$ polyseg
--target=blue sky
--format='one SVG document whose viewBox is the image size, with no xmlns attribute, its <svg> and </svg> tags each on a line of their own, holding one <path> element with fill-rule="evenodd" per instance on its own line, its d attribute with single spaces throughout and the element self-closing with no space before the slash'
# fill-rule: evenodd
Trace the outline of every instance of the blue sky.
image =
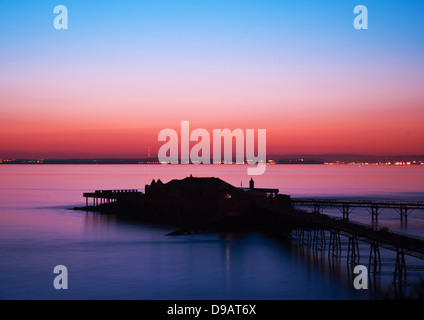
<svg viewBox="0 0 424 320">
<path fill-rule="evenodd" d="M 222 0 L 82 1 L 3 1 L 0 13 L 0 98 L 4 102 L 1 111 L 3 132 L 16 147 L 0 142 L 0 149 L 9 155 L 28 147 L 16 132 L 24 127 L 44 136 L 32 145 L 53 150 L 54 142 L 45 142 L 77 120 L 95 116 L 102 110 L 95 126 L 115 128 L 115 135 L 124 126 L 137 130 L 135 121 L 152 124 L 147 130 L 160 131 L 165 126 L 185 120 L 195 121 L 199 126 L 263 126 L 275 131 L 273 146 L 275 150 L 289 147 L 278 142 L 285 136 L 296 138 L 300 149 L 291 151 L 319 152 L 361 150 L 357 132 L 363 130 L 362 116 L 384 112 L 379 130 L 396 140 L 395 150 L 412 151 L 423 147 L 418 140 L 412 143 L 408 137 L 421 130 L 418 123 L 396 129 L 401 138 L 391 137 L 389 131 L 399 118 L 406 122 L 424 116 L 422 108 L 424 71 L 424 20 L 422 16 L 424 1 L 335 0 L 261 1 Z M 340 135 L 339 130 L 321 136 L 322 126 L 337 128 L 342 119 L 351 119 L 351 126 L 344 133 L 352 143 L 331 142 L 332 135 Z M 353 8 L 358 4 L 367 5 L 369 17 L 369 30 L 355 30 Z M 55 5 L 67 5 L 70 29 L 56 31 L 53 27 Z M 388 144 L 383 135 L 368 128 L 367 135 L 376 139 L 365 152 L 376 150 L 386 153 Z M 77 134 L 89 133 L 88 124 L 82 123 Z M 316 128 L 307 134 L 301 133 L 303 126 Z M 52 129 L 38 133 L 35 118 L 42 128 Z M 264 108 L 273 116 L 255 113 Z M 278 127 L 288 127 L 284 133 Z"/>
</svg>

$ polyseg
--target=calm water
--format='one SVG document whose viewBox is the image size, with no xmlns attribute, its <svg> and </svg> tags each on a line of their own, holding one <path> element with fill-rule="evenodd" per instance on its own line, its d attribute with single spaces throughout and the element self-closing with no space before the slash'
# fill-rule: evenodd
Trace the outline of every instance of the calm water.
<svg viewBox="0 0 424 320">
<path fill-rule="evenodd" d="M 166 182 L 174 178 L 183 178 L 189 175 L 219 177 L 236 186 L 247 186 L 250 178 L 246 174 L 246 167 L 242 166 L 77 165 L 2 165 L 0 171 L 0 299 L 366 299 L 384 296 L 388 289 L 383 284 L 390 282 L 393 253 L 383 251 L 384 266 L 376 289 L 359 291 L 354 289 L 342 257 L 330 265 L 326 253 L 312 255 L 295 243 L 283 243 L 258 234 L 207 234 L 191 236 L 170 237 L 164 236 L 173 228 L 117 221 L 113 217 L 70 210 L 69 208 L 86 204 L 81 193 L 96 189 L 135 188 L 144 191 L 144 185 L 159 178 Z M 416 166 L 404 167 L 293 165 L 268 166 L 266 174 L 255 178 L 255 186 L 279 188 L 281 192 L 297 197 L 366 198 L 413 200 L 424 200 L 424 168 Z M 387 210 L 381 214 L 379 224 L 417 235 L 424 235 L 424 212 L 416 211 L 411 214 L 407 226 L 401 226 L 397 213 Z M 69 271 L 69 290 L 56 291 L 53 286 L 53 267 L 60 264 L 66 265 Z M 352 220 L 369 223 L 371 218 L 367 212 L 358 210 L 351 215 Z M 368 248 L 361 243 L 361 252 Z M 336 210 L 328 214 L 341 215 Z M 366 255 L 361 262 L 368 264 Z"/>
</svg>

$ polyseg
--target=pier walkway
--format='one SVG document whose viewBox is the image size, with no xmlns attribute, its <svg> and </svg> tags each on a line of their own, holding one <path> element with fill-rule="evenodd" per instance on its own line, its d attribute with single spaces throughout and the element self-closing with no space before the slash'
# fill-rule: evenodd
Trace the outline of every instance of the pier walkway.
<svg viewBox="0 0 424 320">
<path fill-rule="evenodd" d="M 315 212 L 322 213 L 325 208 L 330 207 L 338 208 L 342 212 L 343 218 L 348 220 L 350 215 L 355 208 L 366 208 L 371 214 L 372 221 L 378 221 L 379 214 L 385 209 L 394 209 L 400 215 L 401 222 L 407 222 L 408 215 L 415 210 L 424 210 L 424 202 L 418 201 L 413 202 L 409 201 L 381 201 L 359 200 L 339 200 L 329 199 L 307 198 L 292 198 L 293 205 L 302 206 L 306 206 L 310 208 Z"/>
</svg>

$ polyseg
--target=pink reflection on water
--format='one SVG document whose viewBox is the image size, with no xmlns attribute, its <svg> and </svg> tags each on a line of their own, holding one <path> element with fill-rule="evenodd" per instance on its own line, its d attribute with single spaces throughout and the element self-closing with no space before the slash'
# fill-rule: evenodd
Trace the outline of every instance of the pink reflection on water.
<svg viewBox="0 0 424 320">
<path fill-rule="evenodd" d="M 0 224 L 17 223 L 32 225 L 54 224 L 58 229 L 65 223 L 60 216 L 43 220 L 42 216 L 35 214 L 5 214 L 5 210 L 28 209 L 55 207 L 69 208 L 75 206 L 84 205 L 83 192 L 99 189 L 138 189 L 144 192 L 144 186 L 150 183 L 152 179 L 160 179 L 164 182 L 184 178 L 190 175 L 201 177 L 218 177 L 236 186 L 247 187 L 250 177 L 246 173 L 246 166 L 242 165 L 78 165 L 1 165 L 0 169 L 0 205 L 3 214 L 0 214 Z M 419 166 L 335 166 L 313 165 L 269 165 L 264 175 L 254 177 L 256 187 L 280 188 L 280 193 L 288 194 L 297 197 L 370 197 L 374 196 L 390 198 L 394 197 L 406 200 L 423 200 L 424 184 L 424 168 Z M 72 219 L 65 218 L 68 230 Z"/>
<path fill-rule="evenodd" d="M 85 165 L 2 165 L 0 169 L 0 203 L 2 207 L 10 205 L 14 207 L 23 205 L 36 206 L 66 205 L 82 202 L 82 192 L 98 189 L 118 189 L 133 188 L 144 191 L 144 185 L 150 183 L 152 179 L 160 179 L 164 182 L 184 178 L 190 175 L 201 177 L 218 177 L 234 185 L 247 187 L 250 177 L 246 173 L 246 166 L 239 165 Z M 409 193 L 419 193 L 424 192 L 424 167 L 418 166 L 336 166 L 314 165 L 269 165 L 264 176 L 253 176 L 256 187 L 280 188 L 280 193 L 289 194 L 295 196 L 357 196 L 378 194 Z"/>
</svg>

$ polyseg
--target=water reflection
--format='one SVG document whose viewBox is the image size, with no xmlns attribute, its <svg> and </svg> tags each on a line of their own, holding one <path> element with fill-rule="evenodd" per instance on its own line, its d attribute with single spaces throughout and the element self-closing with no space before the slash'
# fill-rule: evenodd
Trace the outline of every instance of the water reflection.
<svg viewBox="0 0 424 320">
<path fill-rule="evenodd" d="M 116 216 L 108 214 L 105 214 L 93 212 L 85 212 L 85 226 L 87 230 L 91 231 L 100 230 L 106 227 L 112 227 L 116 226 L 117 220 Z"/>
<path fill-rule="evenodd" d="M 231 280 L 231 246 L 234 235 L 233 233 L 226 233 L 223 235 L 223 239 L 225 246 L 225 262 L 226 278 L 226 282 L 227 290 L 231 289 L 230 288 Z"/>
<path fill-rule="evenodd" d="M 293 233 L 290 243 L 290 247 L 292 255 L 307 266 L 309 273 L 317 271 L 326 276 L 346 284 L 348 286 L 352 286 L 355 277 L 359 275 L 354 273 L 354 267 L 360 264 L 366 266 L 368 270 L 368 289 L 367 293 L 371 299 L 405 299 L 416 298 L 424 287 L 421 270 L 424 270 L 424 262 L 418 258 L 408 257 L 402 263 L 404 268 L 403 273 L 399 273 L 399 257 L 397 252 L 384 248 L 380 248 L 382 257 L 378 267 L 373 266 L 375 250 L 375 245 L 366 243 L 359 242 L 358 247 L 358 255 L 352 259 L 349 255 L 349 250 L 350 242 L 346 237 L 342 237 L 340 254 L 334 255 L 329 246 L 325 244 L 318 247 L 312 231 L 308 232 L 309 236 L 298 231 Z M 327 240 L 331 236 L 327 234 Z M 406 275 L 408 269 L 408 278 Z"/>
<path fill-rule="evenodd" d="M 351 267 L 346 264 L 348 239 L 342 239 L 343 249 L 339 256 L 329 257 L 328 251 L 311 249 L 306 243 L 286 243 L 255 234 L 205 234 L 172 238 L 163 236 L 174 229 L 120 221 L 109 215 L 64 210 L 63 206 L 84 206 L 83 193 L 99 189 L 141 189 L 154 178 L 164 181 L 188 176 L 186 166 L 82 166 L 0 166 L 0 298 L 95 299 L 109 298 L 116 299 L 355 299 L 372 297 L 370 293 L 378 292 L 378 297 L 409 297 L 424 292 L 423 287 L 414 289 L 408 283 L 419 283 L 419 272 L 415 273 L 409 268 L 420 264 L 407 258 L 408 273 L 406 286 L 401 282 L 393 284 L 395 253 L 382 250 L 382 271 L 369 279 L 369 292 L 357 292 L 353 289 Z M 311 166 L 289 166 L 269 166 L 265 175 L 255 179 L 256 186 L 278 188 L 280 192 L 299 197 L 372 197 L 377 194 L 404 200 L 421 200 L 424 194 L 412 192 L 423 189 L 424 168 L 394 168 L 372 167 L 366 168 Z M 216 176 L 237 186 L 248 181 L 243 166 L 194 166 L 189 169 L 194 176 Z M 65 264 L 72 273 L 72 290 L 61 296 L 52 289 L 52 267 L 58 264 Z M 423 235 L 424 217 L 418 210 L 408 217 L 408 232 Z M 379 225 L 399 226 L 399 216 L 386 210 L 379 218 Z M 360 263 L 368 265 L 369 245 L 359 243 Z M 351 217 L 365 223 L 370 223 L 370 214 L 358 210 Z"/>
</svg>

